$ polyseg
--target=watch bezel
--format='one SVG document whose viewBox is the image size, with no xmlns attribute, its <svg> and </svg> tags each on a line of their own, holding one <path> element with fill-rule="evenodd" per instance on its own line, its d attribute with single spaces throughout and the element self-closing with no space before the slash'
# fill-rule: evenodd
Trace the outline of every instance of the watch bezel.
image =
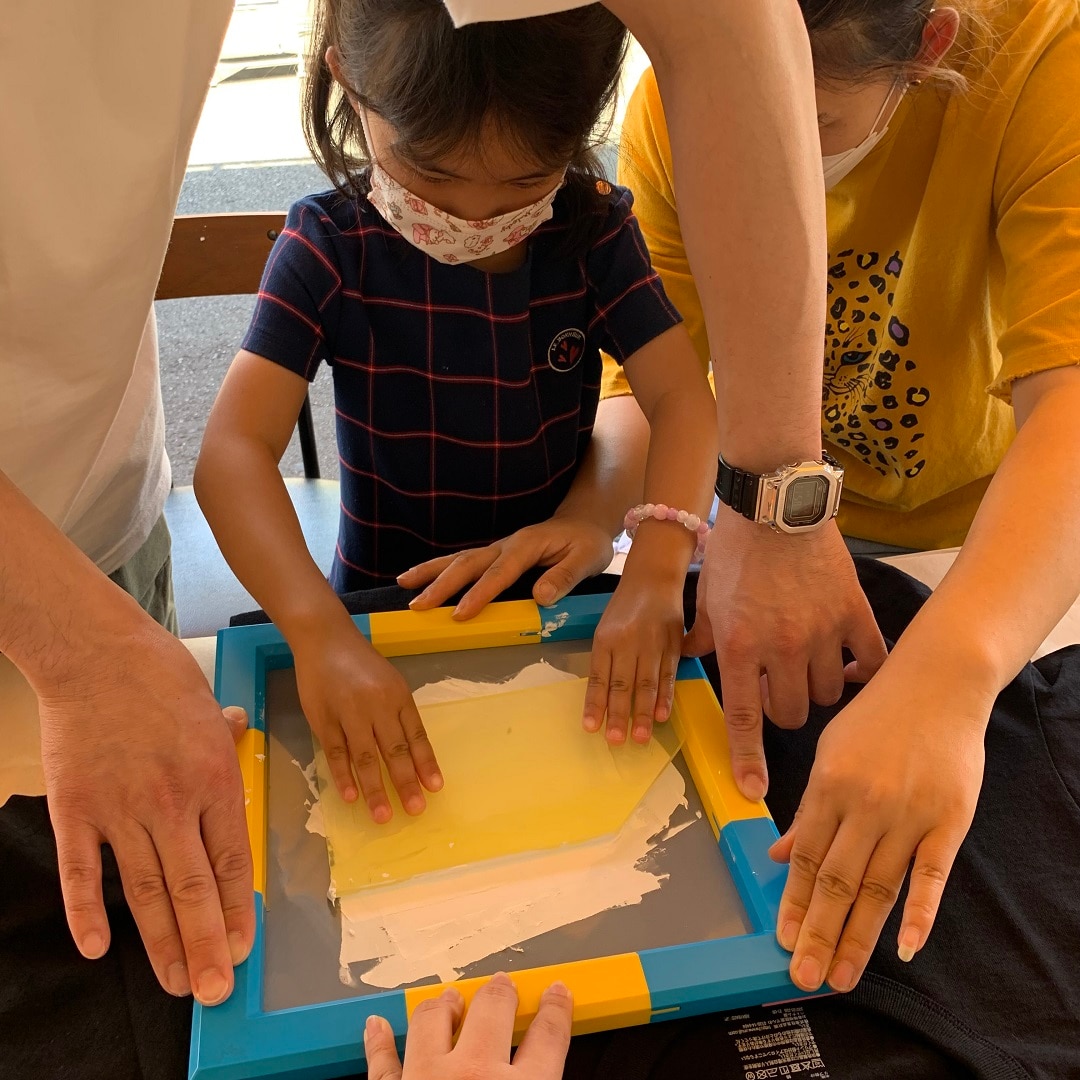
<svg viewBox="0 0 1080 1080">
<path fill-rule="evenodd" d="M 803 462 L 783 467 L 773 474 L 763 476 L 758 498 L 758 505 L 755 520 L 776 530 L 791 535 L 805 534 L 819 530 L 824 527 L 838 515 L 844 475 L 844 469 L 831 459 L 825 458 L 817 462 Z M 817 521 L 809 524 L 793 525 L 784 520 L 783 508 L 786 504 L 787 495 L 794 483 L 803 478 L 824 478 L 828 485 L 824 515 Z"/>
</svg>

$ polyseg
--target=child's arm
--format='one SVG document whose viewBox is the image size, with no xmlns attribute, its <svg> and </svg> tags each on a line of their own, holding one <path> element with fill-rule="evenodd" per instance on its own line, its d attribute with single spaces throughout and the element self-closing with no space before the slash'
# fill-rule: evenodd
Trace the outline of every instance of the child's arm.
<svg viewBox="0 0 1080 1080">
<path fill-rule="evenodd" d="M 209 419 L 195 475 L 196 495 L 229 566 L 286 637 L 295 657 L 299 693 L 305 715 L 324 749 L 339 792 L 346 801 L 357 799 L 356 780 L 376 822 L 389 820 L 392 812 L 382 781 L 380 753 L 407 812 L 420 813 L 426 806 L 420 783 L 433 792 L 443 783 L 422 723 L 403 678 L 360 634 L 308 551 L 299 523 L 278 468 L 309 384 L 304 378 L 262 357 L 242 350 L 231 365 Z"/>
<path fill-rule="evenodd" d="M 607 712 L 607 738 L 613 742 L 624 742 L 633 712 L 632 738 L 647 742 L 654 720 L 664 722 L 669 716 L 683 633 L 682 593 L 687 569 L 696 545 L 696 536 L 676 522 L 647 520 L 639 526 L 619 584 L 595 634 L 590 685 L 585 704 L 584 723 L 588 730 L 598 731 Z M 650 436 L 643 495 L 645 501 L 687 511 L 705 519 L 711 506 L 717 456 L 717 432 L 713 396 L 685 328 L 679 324 L 646 344 L 625 361 L 625 371 L 636 399 L 649 423 Z"/>
</svg>

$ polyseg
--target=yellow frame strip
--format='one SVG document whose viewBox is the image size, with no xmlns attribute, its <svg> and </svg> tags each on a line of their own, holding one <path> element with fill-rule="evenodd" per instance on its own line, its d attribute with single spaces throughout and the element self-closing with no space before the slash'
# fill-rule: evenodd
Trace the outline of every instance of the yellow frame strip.
<svg viewBox="0 0 1080 1080">
<path fill-rule="evenodd" d="M 533 601 L 513 601 L 489 605 L 476 617 L 467 621 L 454 621 L 450 607 L 421 612 L 407 611 L 376 613 L 369 615 L 370 642 L 383 656 L 390 657 L 513 645 L 537 644 L 540 640 L 541 620 L 539 608 Z"/>
<path fill-rule="evenodd" d="M 254 864 L 254 890 L 265 897 L 267 826 L 267 770 L 265 733 L 250 727 L 244 733 L 236 747 L 244 785 L 245 810 L 249 840 Z"/>
<path fill-rule="evenodd" d="M 735 784 L 731 771 L 730 751 L 722 709 L 707 679 L 688 679 L 676 681 L 672 721 L 682 741 L 682 751 L 715 835 L 719 838 L 720 830 L 731 821 L 771 817 L 763 801 L 753 802 L 745 798 Z"/>
<path fill-rule="evenodd" d="M 514 1045 L 518 1044 L 536 1014 L 542 992 L 555 981 L 563 981 L 574 995 L 573 1034 L 580 1035 L 650 1022 L 652 1014 L 650 993 L 640 959 L 636 954 L 622 954 L 509 973 L 520 995 L 514 1030 Z M 423 1001 L 438 997 L 451 986 L 464 996 L 468 1009 L 478 989 L 490 981 L 486 977 L 405 989 L 407 1015 L 410 1021 L 417 1006 Z"/>
</svg>

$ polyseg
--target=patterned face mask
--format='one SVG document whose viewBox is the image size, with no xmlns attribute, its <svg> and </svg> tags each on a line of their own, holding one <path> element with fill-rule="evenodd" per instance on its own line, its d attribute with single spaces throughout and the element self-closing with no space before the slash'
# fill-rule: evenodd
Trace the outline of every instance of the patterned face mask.
<svg viewBox="0 0 1080 1080">
<path fill-rule="evenodd" d="M 515 211 L 483 220 L 460 219 L 432 205 L 399 184 L 377 163 L 373 161 L 371 169 L 371 188 L 368 199 L 382 217 L 409 242 L 429 256 L 446 264 L 465 263 L 506 251 L 522 242 L 553 215 L 552 204 L 563 182 L 537 202 Z"/>
</svg>

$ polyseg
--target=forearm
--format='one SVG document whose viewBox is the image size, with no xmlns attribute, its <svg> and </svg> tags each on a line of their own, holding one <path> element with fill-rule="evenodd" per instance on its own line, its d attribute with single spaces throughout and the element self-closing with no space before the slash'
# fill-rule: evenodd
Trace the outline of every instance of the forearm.
<svg viewBox="0 0 1080 1080">
<path fill-rule="evenodd" d="M 643 501 L 643 487 L 650 440 L 649 425 L 634 396 L 627 395 L 602 400 L 599 404 L 590 444 L 570 490 L 555 515 L 594 521 L 614 537 L 621 531 L 625 514 L 629 508 Z"/>
<path fill-rule="evenodd" d="M 1080 379 L 1073 378 L 1041 397 L 1032 410 L 989 487 L 967 539 L 950 572 L 904 635 L 887 666 L 916 670 L 923 664 L 940 665 L 945 656 L 960 678 L 970 680 L 973 690 L 995 695 L 1030 658 L 1036 648 L 1074 602 L 1080 589 L 1080 443 L 1076 438 L 1076 418 L 1080 413 Z"/>
<path fill-rule="evenodd" d="M 150 622 L 134 600 L 113 583 L 4 476 L 0 473 L 0 628 L 0 652 L 13 662 L 39 695 L 45 692 L 61 693 L 93 665 L 111 641 L 127 645 Z"/>
<path fill-rule="evenodd" d="M 345 610 L 310 554 L 295 511 L 270 448 L 241 435 L 207 437 L 196 468 L 195 487 L 197 498 L 224 556 L 240 580 L 292 644 L 327 623 L 347 618 Z"/>
<path fill-rule="evenodd" d="M 721 451 L 739 467 L 765 471 L 785 462 L 817 457 L 821 447 L 819 407 L 822 377 L 826 273 L 825 213 L 810 48 L 798 6 L 785 0 L 681 0 L 677 19 L 652 0 L 609 0 L 608 6 L 622 17 L 652 57 L 670 129 L 683 237 L 705 314 L 714 365 Z"/>
</svg>

